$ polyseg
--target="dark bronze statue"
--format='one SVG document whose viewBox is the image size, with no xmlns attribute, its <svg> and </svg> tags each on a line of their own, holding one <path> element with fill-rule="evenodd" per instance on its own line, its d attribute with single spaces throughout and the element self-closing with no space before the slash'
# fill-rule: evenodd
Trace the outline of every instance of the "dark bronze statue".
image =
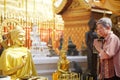
<svg viewBox="0 0 120 80">
<path fill-rule="evenodd" d="M 59 44 L 60 42 L 59 49 L 60 51 L 62 49 L 64 38 L 63 40 L 63 35 L 60 36 Z"/>
<path fill-rule="evenodd" d="M 73 71 L 71 71 L 79 74 L 80 74 L 84 73 L 82 72 L 82 68 L 80 64 L 78 62 L 74 61 L 72 61 L 71 64 L 73 68 Z"/>
<path fill-rule="evenodd" d="M 85 37 L 87 48 L 88 53 L 87 51 L 87 57 L 88 65 L 87 74 L 90 74 L 88 75 L 93 76 L 94 80 L 97 80 L 97 53 L 93 45 L 93 43 L 94 39 L 98 38 L 98 37 L 95 31 L 96 26 L 96 22 L 94 18 L 91 18 L 88 23 L 89 29 L 88 33 L 87 31 L 85 36 L 86 38 Z"/>
<path fill-rule="evenodd" d="M 67 55 L 70 56 L 75 56 L 79 55 L 79 51 L 76 49 L 76 45 L 74 44 L 73 43 L 71 39 L 71 38 L 70 36 L 68 42 L 68 46 Z"/>
<path fill-rule="evenodd" d="M 46 56 L 50 57 L 55 56 L 56 56 L 55 50 L 53 48 L 52 44 L 52 40 L 53 39 L 49 38 L 48 46 L 50 54 Z"/>
</svg>

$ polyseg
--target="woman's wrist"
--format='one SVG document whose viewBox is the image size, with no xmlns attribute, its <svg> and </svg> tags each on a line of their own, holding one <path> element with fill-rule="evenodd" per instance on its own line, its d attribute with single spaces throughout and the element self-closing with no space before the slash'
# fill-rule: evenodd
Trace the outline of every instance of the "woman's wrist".
<svg viewBox="0 0 120 80">
<path fill-rule="evenodd" d="M 103 49 L 100 48 L 99 51 L 101 54 L 103 51 Z"/>
</svg>

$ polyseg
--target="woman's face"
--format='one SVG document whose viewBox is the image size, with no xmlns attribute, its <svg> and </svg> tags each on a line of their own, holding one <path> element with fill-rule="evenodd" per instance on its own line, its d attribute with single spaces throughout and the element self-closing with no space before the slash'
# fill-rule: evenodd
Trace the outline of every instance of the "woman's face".
<svg viewBox="0 0 120 80">
<path fill-rule="evenodd" d="M 97 33 L 98 35 L 102 37 L 105 37 L 107 35 L 108 29 L 106 28 L 101 24 L 97 24 L 97 29 L 96 27 Z"/>
<path fill-rule="evenodd" d="M 23 32 L 22 32 L 18 33 L 18 35 L 16 37 L 16 41 L 15 39 L 16 44 L 21 46 L 25 44 L 25 33 Z"/>
</svg>

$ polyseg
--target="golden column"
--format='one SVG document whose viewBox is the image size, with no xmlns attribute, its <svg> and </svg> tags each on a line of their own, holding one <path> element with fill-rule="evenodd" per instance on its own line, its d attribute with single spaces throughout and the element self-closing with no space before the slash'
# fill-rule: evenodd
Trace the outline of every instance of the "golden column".
<svg viewBox="0 0 120 80">
<path fill-rule="evenodd" d="M 4 0 L 4 14 L 3 21 L 5 19 L 6 9 L 6 0 Z"/>
<path fill-rule="evenodd" d="M 55 11 L 54 4 L 55 0 L 52 0 L 53 12 L 53 26 L 52 30 L 53 28 L 52 33 L 52 41 L 53 49 L 56 49 L 55 42 L 56 42 L 55 39 L 55 33 L 56 31 L 55 26 L 56 28 L 55 23 Z"/>
</svg>

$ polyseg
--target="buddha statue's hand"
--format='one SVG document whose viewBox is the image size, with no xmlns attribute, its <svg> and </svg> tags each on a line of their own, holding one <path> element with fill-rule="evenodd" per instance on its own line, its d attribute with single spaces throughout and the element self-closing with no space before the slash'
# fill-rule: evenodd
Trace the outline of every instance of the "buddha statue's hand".
<svg viewBox="0 0 120 80">
<path fill-rule="evenodd" d="M 23 65 L 22 63 L 23 67 L 25 65 L 27 60 L 27 56 L 25 55 L 23 56 L 22 57 L 22 61 Z"/>
<path fill-rule="evenodd" d="M 24 56 L 22 56 L 22 63 L 18 66 L 15 68 L 19 70 L 20 68 L 21 70 L 22 66 L 23 68 L 26 63 L 27 58 L 24 54 Z"/>
<path fill-rule="evenodd" d="M 65 74 L 69 74 L 69 71 L 65 71 Z"/>
<path fill-rule="evenodd" d="M 27 60 L 27 56 L 25 55 L 23 56 L 22 57 L 22 61 L 21 65 L 20 65 L 16 68 L 21 69 L 23 66 L 24 68 L 24 64 L 25 65 Z"/>
</svg>

